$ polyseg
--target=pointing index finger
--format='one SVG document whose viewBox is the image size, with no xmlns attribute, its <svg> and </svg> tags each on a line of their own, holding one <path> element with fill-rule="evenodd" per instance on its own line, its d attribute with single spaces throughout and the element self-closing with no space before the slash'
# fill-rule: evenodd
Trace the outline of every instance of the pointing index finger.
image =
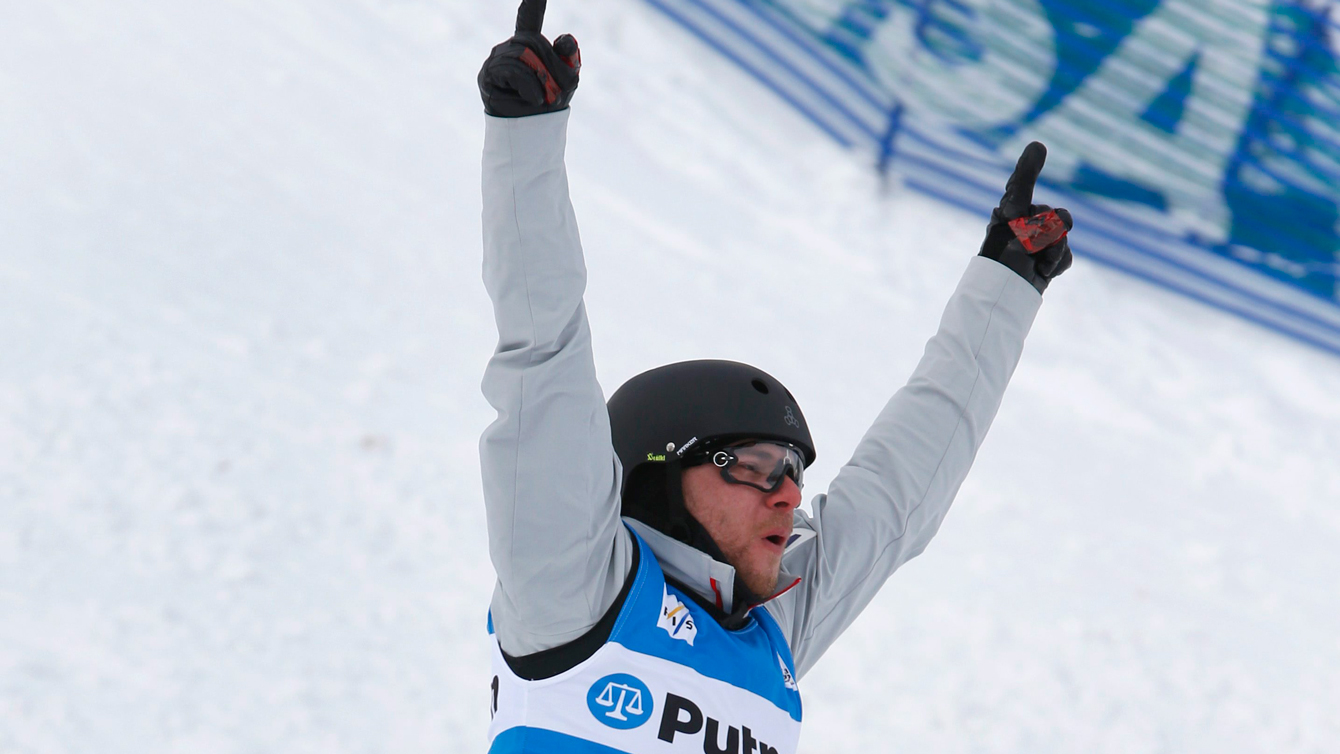
<svg viewBox="0 0 1340 754">
<path fill-rule="evenodd" d="M 516 33 L 531 33 L 540 34 L 546 9 L 547 0 L 522 0 L 517 14 Z"/>
<path fill-rule="evenodd" d="M 1029 214 L 1035 184 L 1045 161 L 1047 152 L 1045 147 L 1042 143 L 1035 141 L 1029 144 L 1020 155 L 1013 173 L 1008 181 L 999 206 L 1006 218 L 1022 217 Z"/>
</svg>

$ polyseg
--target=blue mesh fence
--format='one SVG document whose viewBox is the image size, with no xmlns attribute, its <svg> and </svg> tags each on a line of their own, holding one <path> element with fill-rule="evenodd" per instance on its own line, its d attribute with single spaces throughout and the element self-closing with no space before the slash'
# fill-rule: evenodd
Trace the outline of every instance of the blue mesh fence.
<svg viewBox="0 0 1340 754">
<path fill-rule="evenodd" d="M 1022 145 L 1037 138 L 1050 148 L 1044 183 L 1083 220 L 1075 252 L 1340 354 L 1340 74 L 1333 3 L 1314 0 L 827 0 L 648 0 L 788 102 L 839 143 L 869 152 L 879 169 L 897 172 L 909 186 L 979 213 L 989 212 Z"/>
</svg>

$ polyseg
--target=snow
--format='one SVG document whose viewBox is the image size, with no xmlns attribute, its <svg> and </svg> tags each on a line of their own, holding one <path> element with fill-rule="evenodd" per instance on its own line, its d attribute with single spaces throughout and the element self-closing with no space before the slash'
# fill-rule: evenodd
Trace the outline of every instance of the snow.
<svg viewBox="0 0 1340 754">
<path fill-rule="evenodd" d="M 488 48 L 509 33 L 513 5 L 395 0 L 69 3 L 8 3 L 0 11 L 0 662 L 0 752 L 481 752 L 488 718 L 485 613 L 491 588 L 475 442 L 492 415 L 477 387 L 495 335 L 479 272 L 479 164 L 483 119 L 473 78 Z M 866 613 L 805 680 L 804 751 L 1327 752 L 1340 746 L 1340 463 L 1340 361 L 1079 259 L 1052 287 L 992 433 L 934 545 L 896 575 Z M 845 152 L 647 6 L 613 0 L 553 3 L 545 29 L 581 39 L 585 66 L 571 121 L 568 166 L 591 274 L 587 300 L 605 390 L 643 369 L 682 358 L 724 357 L 755 363 L 783 379 L 803 403 L 820 450 L 807 487 L 823 490 L 881 405 L 909 374 L 985 223 L 875 178 L 860 155 Z M 1072 241 L 1083 252 L 1083 216 Z"/>
</svg>

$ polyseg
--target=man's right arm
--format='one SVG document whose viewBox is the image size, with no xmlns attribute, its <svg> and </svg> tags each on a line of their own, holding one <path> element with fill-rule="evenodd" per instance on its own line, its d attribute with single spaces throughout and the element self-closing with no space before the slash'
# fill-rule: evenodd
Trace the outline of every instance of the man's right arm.
<svg viewBox="0 0 1340 754">
<path fill-rule="evenodd" d="M 798 673 L 803 676 L 873 598 L 886 579 L 905 562 L 923 551 L 938 529 L 983 442 L 1022 353 L 1023 344 L 1050 280 L 1070 267 L 1072 256 L 1065 236 L 1074 223 L 1067 210 L 1032 204 L 1033 189 L 1047 154 L 1042 144 L 1033 142 L 1022 153 L 987 230 L 987 236 L 946 307 L 940 326 L 908 384 L 893 396 L 830 487 L 829 494 L 815 497 L 813 518 L 798 512 L 795 525 L 817 533 L 786 552 L 783 566 L 805 580 L 767 607 L 787 630 Z"/>
<path fill-rule="evenodd" d="M 521 656 L 569 643 L 593 627 L 617 597 L 631 565 L 634 545 L 619 519 L 619 464 L 612 446 L 605 402 L 595 374 L 589 328 L 583 303 L 586 274 L 574 213 L 569 199 L 564 157 L 568 109 L 521 117 L 487 117 L 482 179 L 483 194 L 484 280 L 493 304 L 500 341 L 483 377 L 483 392 L 498 414 L 481 439 L 480 452 L 491 558 L 498 577 L 491 607 L 495 632 L 505 653 Z"/>
</svg>

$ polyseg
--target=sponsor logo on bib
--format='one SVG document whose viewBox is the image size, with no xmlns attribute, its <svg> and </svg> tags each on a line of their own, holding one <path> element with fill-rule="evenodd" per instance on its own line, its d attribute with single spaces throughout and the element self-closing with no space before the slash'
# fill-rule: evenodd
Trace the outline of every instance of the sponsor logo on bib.
<svg viewBox="0 0 1340 754">
<path fill-rule="evenodd" d="M 697 631 L 693 616 L 686 605 L 666 589 L 663 593 L 663 604 L 658 619 L 657 625 L 668 633 L 671 638 L 682 640 L 693 646 Z"/>
<path fill-rule="evenodd" d="M 752 729 L 745 725 L 730 725 L 707 714 L 693 700 L 667 692 L 658 731 L 658 739 L 673 745 L 678 735 L 693 736 L 701 734 L 703 751 L 707 753 L 720 752 L 727 754 L 778 754 L 778 749 L 756 738 Z M 726 741 L 724 748 L 720 742 L 723 736 Z"/>
<path fill-rule="evenodd" d="M 632 729 L 644 724 L 652 715 L 654 704 L 650 690 L 640 679 L 628 674 L 619 673 L 605 676 L 596 681 L 590 688 L 587 695 L 588 708 L 596 719 L 607 726 L 618 729 Z"/>
<path fill-rule="evenodd" d="M 777 659 L 782 675 L 785 687 L 792 690 L 798 690 L 798 687 L 792 674 L 781 656 L 777 654 Z"/>
</svg>

